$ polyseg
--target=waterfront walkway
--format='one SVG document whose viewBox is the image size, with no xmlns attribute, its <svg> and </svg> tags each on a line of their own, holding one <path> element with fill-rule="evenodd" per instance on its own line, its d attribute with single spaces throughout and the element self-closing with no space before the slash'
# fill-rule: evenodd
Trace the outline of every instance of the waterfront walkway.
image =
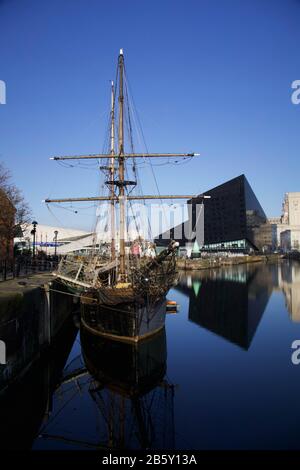
<svg viewBox="0 0 300 470">
<path fill-rule="evenodd" d="M 24 302 L 25 298 L 29 296 L 42 287 L 54 279 L 51 273 L 47 272 L 48 273 L 29 274 L 25 276 L 6 281 L 0 283 L 0 327 L 3 321 L 4 322 L 14 318 Z"/>
<path fill-rule="evenodd" d="M 44 272 L 51 272 L 57 268 L 58 258 L 56 257 L 47 257 L 49 258 L 39 259 L 40 258 L 32 259 L 33 258 L 23 259 L 17 258 L 11 261 L 0 260 L 0 281 L 4 281 L 32 274 Z"/>
</svg>

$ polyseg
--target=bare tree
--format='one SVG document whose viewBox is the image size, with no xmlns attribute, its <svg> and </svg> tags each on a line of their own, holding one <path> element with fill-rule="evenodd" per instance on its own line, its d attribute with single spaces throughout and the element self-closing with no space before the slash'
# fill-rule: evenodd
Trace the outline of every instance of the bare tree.
<svg viewBox="0 0 300 470">
<path fill-rule="evenodd" d="M 23 194 L 15 185 L 12 181 L 11 173 L 6 169 L 2 163 L 0 163 L 0 257 L 5 259 L 10 257 L 13 249 L 13 240 L 16 230 L 16 226 L 21 225 L 26 225 L 30 223 L 30 218 L 31 214 L 30 209 L 24 198 Z"/>
<path fill-rule="evenodd" d="M 25 200 L 23 195 L 20 189 L 16 187 L 12 181 L 12 177 L 10 171 L 0 162 L 0 188 L 7 196 L 11 203 L 15 209 L 15 224 L 17 225 L 30 224 L 31 211 L 28 204 Z"/>
</svg>

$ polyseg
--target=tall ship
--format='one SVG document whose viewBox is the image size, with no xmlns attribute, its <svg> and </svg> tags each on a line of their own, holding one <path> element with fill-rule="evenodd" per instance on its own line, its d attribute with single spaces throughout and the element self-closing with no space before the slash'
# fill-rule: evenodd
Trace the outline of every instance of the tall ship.
<svg viewBox="0 0 300 470">
<path fill-rule="evenodd" d="M 121 49 L 118 58 L 116 81 L 111 83 L 111 102 L 109 132 L 109 141 L 110 147 L 108 153 L 70 156 L 52 157 L 57 162 L 96 160 L 105 176 L 106 194 L 88 197 L 45 199 L 46 204 L 58 203 L 92 202 L 100 205 L 107 204 L 108 210 L 109 238 L 105 237 L 101 231 L 95 229 L 93 248 L 87 256 L 67 256 L 62 259 L 54 276 L 61 282 L 67 285 L 70 290 L 81 298 L 81 324 L 90 332 L 122 341 L 138 341 L 158 332 L 164 327 L 166 308 L 166 295 L 177 278 L 175 253 L 179 244 L 173 240 L 163 252 L 158 253 L 154 244 L 137 234 L 134 240 L 129 241 L 127 217 L 133 202 L 140 200 L 144 205 L 146 201 L 157 200 L 162 204 L 163 200 L 188 199 L 196 197 L 192 195 L 144 195 L 139 188 L 138 162 L 152 161 L 156 159 L 165 159 L 167 163 L 181 158 L 189 159 L 200 154 L 190 153 L 172 153 L 168 154 L 152 153 L 135 153 L 133 144 L 132 125 L 123 50 Z M 129 147 L 129 151 L 125 149 L 125 124 L 128 135 L 126 142 Z"/>
</svg>

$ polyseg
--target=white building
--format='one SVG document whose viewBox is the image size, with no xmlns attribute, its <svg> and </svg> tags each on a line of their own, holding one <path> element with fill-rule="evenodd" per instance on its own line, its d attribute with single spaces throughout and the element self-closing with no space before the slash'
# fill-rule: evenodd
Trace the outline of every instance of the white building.
<svg viewBox="0 0 300 470">
<path fill-rule="evenodd" d="M 37 252 L 39 251 L 43 251 L 48 254 L 53 254 L 55 250 L 55 244 L 56 246 L 58 255 L 62 250 L 64 251 L 69 248 L 72 248 L 72 244 L 76 241 L 84 240 L 91 235 L 90 233 L 85 231 L 76 229 L 45 225 L 41 224 L 36 224 L 35 244 Z M 15 238 L 15 244 L 31 249 L 33 244 L 33 236 L 31 233 L 33 227 L 30 223 L 29 225 L 22 227 L 23 237 Z M 57 231 L 57 241 L 56 238 L 56 233 Z"/>
<path fill-rule="evenodd" d="M 290 229 L 282 231 L 280 235 L 280 245 L 283 251 L 286 252 L 293 250 L 300 250 L 300 227 L 298 228 Z"/>
<path fill-rule="evenodd" d="M 282 216 L 268 219 L 271 225 L 272 225 L 273 243 L 274 248 L 280 248 L 285 251 L 288 251 L 294 249 L 300 250 L 300 243 L 298 245 L 300 228 L 300 192 L 290 192 L 285 194 L 282 210 Z"/>
<path fill-rule="evenodd" d="M 37 252 L 42 251 L 49 255 L 53 255 L 55 252 L 59 255 L 64 255 L 70 253 L 86 253 L 93 249 L 94 245 L 111 244 L 111 235 L 110 231 L 100 225 L 98 225 L 95 233 L 75 229 L 36 224 L 35 245 Z M 33 236 L 31 233 L 33 227 L 31 224 L 23 228 L 23 237 L 14 239 L 15 244 L 25 248 L 32 249 L 33 243 Z M 144 235 L 136 231 L 131 229 L 130 232 L 126 234 L 126 241 L 132 241 Z M 118 251 L 118 231 L 115 235 L 116 243 L 116 248 Z M 57 241 L 56 238 L 56 230 L 57 232 Z"/>
<path fill-rule="evenodd" d="M 297 224 L 300 228 L 300 192 L 290 192 L 285 194 L 285 197 L 283 205 L 282 223 L 285 224 L 297 226 Z"/>
</svg>

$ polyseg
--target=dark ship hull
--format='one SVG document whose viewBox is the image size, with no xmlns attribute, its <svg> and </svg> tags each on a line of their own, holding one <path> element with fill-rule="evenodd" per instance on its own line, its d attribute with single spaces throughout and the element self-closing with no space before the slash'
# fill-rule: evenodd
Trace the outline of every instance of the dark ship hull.
<svg viewBox="0 0 300 470">
<path fill-rule="evenodd" d="M 164 327 L 166 311 L 166 294 L 175 283 L 177 279 L 176 263 L 174 253 L 170 247 L 154 260 L 147 262 L 143 267 L 131 272 L 131 283 L 125 283 L 112 287 L 100 287 L 86 292 L 81 298 L 81 321 L 83 326 L 92 333 L 120 341 L 131 342 L 137 342 L 157 333 Z"/>
<path fill-rule="evenodd" d="M 96 303 L 85 302 L 81 299 L 81 322 L 84 328 L 91 333 L 119 341 L 128 342 L 137 342 L 157 333 L 163 329 L 165 324 L 166 306 L 166 300 L 165 297 L 153 303 L 143 305 L 138 303 L 121 303 L 116 306 L 103 305 Z"/>
</svg>

